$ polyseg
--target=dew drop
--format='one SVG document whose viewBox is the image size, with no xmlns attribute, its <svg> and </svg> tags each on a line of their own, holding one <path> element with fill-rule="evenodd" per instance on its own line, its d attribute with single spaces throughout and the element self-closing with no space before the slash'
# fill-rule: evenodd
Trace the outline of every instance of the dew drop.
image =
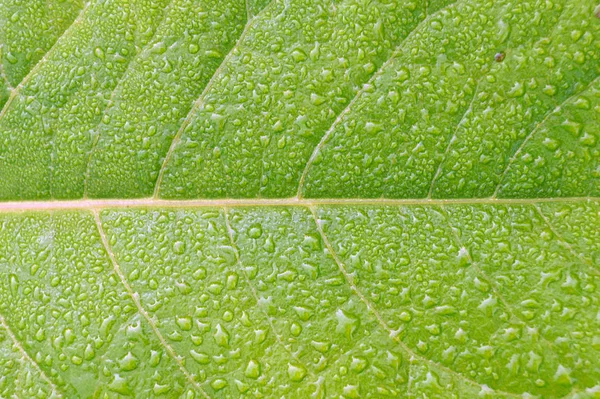
<svg viewBox="0 0 600 399">
<path fill-rule="evenodd" d="M 248 230 L 248 236 L 251 238 L 256 239 L 262 236 L 262 227 L 260 224 L 256 223 L 256 224 L 251 225 L 249 229 Z"/>
<path fill-rule="evenodd" d="M 244 373 L 246 377 L 256 379 L 260 376 L 261 372 L 261 368 L 259 363 L 258 362 L 254 360 L 250 360 L 250 361 L 247 366 Z"/>
<path fill-rule="evenodd" d="M 223 379 L 216 379 L 210 383 L 211 387 L 217 391 L 218 391 L 226 387 L 227 386 L 227 382 Z"/>
<path fill-rule="evenodd" d="M 226 329 L 219 324 L 217 324 L 215 334 L 214 332 L 214 337 L 216 344 L 223 347 L 227 347 L 229 344 L 230 335 Z"/>
<path fill-rule="evenodd" d="M 289 377 L 291 381 L 298 382 L 302 381 L 306 375 L 306 370 L 303 366 L 299 365 L 296 365 L 288 364 L 288 368 L 287 372 Z"/>
<path fill-rule="evenodd" d="M 130 352 L 128 352 L 123 358 L 119 360 L 119 368 L 123 371 L 130 371 L 135 369 L 138 367 L 139 361 L 137 357 Z"/>
</svg>

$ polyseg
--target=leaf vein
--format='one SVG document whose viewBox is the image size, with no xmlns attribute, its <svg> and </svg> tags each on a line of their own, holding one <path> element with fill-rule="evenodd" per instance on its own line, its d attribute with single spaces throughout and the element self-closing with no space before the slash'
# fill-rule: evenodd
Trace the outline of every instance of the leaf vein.
<svg viewBox="0 0 600 399">
<path fill-rule="evenodd" d="M 303 362 L 286 347 L 276 329 L 270 317 L 259 304 L 260 302 L 257 291 L 243 266 L 240 256 L 239 250 L 235 242 L 233 234 L 233 230 L 230 223 L 228 207 L 223 207 L 226 227 L 229 240 L 233 249 L 238 267 L 242 273 L 247 284 L 250 290 L 251 295 L 265 318 L 266 319 L 270 329 L 274 335 L 278 344 L 297 362 L 303 365 L 304 368 L 308 370 L 311 375 L 314 376 L 310 370 Z"/>
<path fill-rule="evenodd" d="M 297 198 L 302 198 L 302 192 L 305 180 L 312 165 L 320 150 L 328 140 L 337 126 L 362 95 L 385 70 L 393 61 L 400 52 L 402 45 L 416 32 L 432 18 L 456 3 L 456 1 L 438 10 L 430 15 L 428 15 L 413 28 L 399 43 L 389 57 L 380 67 L 368 80 L 356 94 L 347 105 L 337 116 L 325 133 L 319 142 L 314 148 L 308 160 L 300 177 L 296 195 Z"/>
<path fill-rule="evenodd" d="M 0 324 L 5 330 L 7 334 L 10 338 L 14 345 L 19 351 L 25 360 L 26 359 L 30 363 L 35 370 L 39 373 L 41 377 L 60 398 L 63 395 L 58 391 L 57 387 L 48 377 L 43 371 L 35 360 L 31 358 L 12 331 L 8 325 L 3 315 L 0 314 Z"/>
<path fill-rule="evenodd" d="M 127 77 L 131 67 L 135 64 L 135 59 L 147 50 L 153 43 L 160 28 L 164 22 L 168 13 L 169 8 L 173 5 L 174 0 L 170 0 L 170 2 L 163 8 L 162 13 L 161 21 L 158 23 L 152 36 L 145 47 L 141 49 L 136 55 L 131 57 L 129 61 L 126 69 L 116 83 L 110 94 L 109 99 L 105 108 L 95 127 L 97 129 L 101 125 L 104 118 L 113 107 L 114 106 L 113 101 L 118 90 Z M 86 171 L 84 177 L 84 188 L 83 197 L 84 199 L 88 197 L 88 189 L 89 177 L 91 172 L 90 168 L 92 159 L 98 143 L 100 139 L 100 133 L 98 130 L 88 155 L 88 159 L 86 165 Z"/>
<path fill-rule="evenodd" d="M 36 64 L 19 83 L 19 84 L 12 89 L 8 99 L 0 112 L 0 122 L 3 119 L 10 105 L 25 84 L 35 75 L 38 70 L 44 63 L 51 53 L 53 53 L 58 44 L 63 38 L 72 33 L 75 27 L 80 24 L 91 3 L 90 0 L 82 9 L 69 27 L 67 27 L 63 33 L 54 43 L 50 48 Z"/>
<path fill-rule="evenodd" d="M 589 89 L 594 84 L 600 80 L 600 76 L 598 76 L 588 83 L 585 88 L 573 94 L 564 100 L 554 108 L 548 111 L 543 119 L 532 129 L 509 159 L 494 190 L 492 198 L 496 198 L 505 179 L 508 174 L 508 172 L 516 159 L 528 142 L 541 127 L 566 104 Z"/>
<path fill-rule="evenodd" d="M 477 204 L 498 205 L 522 205 L 538 203 L 581 203 L 600 202 L 600 197 L 531 198 L 519 199 L 502 198 L 498 199 L 484 198 L 458 199 L 388 199 L 384 198 L 370 199 L 353 198 L 348 199 L 336 198 L 299 199 L 293 198 L 271 199 L 203 199 L 181 200 L 164 200 L 151 198 L 129 199 L 105 199 L 30 201 L 0 202 L 0 213 L 10 213 L 28 211 L 68 210 L 83 210 L 117 208 L 186 208 L 219 207 L 279 206 L 296 207 L 341 205 L 346 206 L 418 206 L 451 205 L 473 205 Z"/>
<path fill-rule="evenodd" d="M 449 215 L 443 204 L 440 207 L 452 234 L 455 242 L 460 248 L 465 250 L 467 258 L 472 268 L 483 278 L 490 284 L 491 290 L 502 303 L 507 310 L 511 317 L 513 322 L 528 327 L 529 325 L 526 321 L 519 317 L 513 307 L 504 297 L 499 291 L 494 280 L 484 272 L 484 270 L 479 267 L 478 263 L 474 261 L 469 251 L 457 232 L 457 229 L 452 224 Z M 542 335 L 540 335 L 543 342 L 553 351 L 555 346 Z"/>
<path fill-rule="evenodd" d="M 194 102 L 186 117 L 177 131 L 172 140 L 158 173 L 154 188 L 153 198 L 159 198 L 160 190 L 166 168 L 175 149 L 181 138 L 183 132 L 191 122 L 194 115 L 197 110 L 203 103 L 207 94 L 215 83 L 222 70 L 224 69 L 236 50 L 240 47 L 241 43 L 249 32 L 258 15 L 262 14 L 274 4 L 277 0 L 271 0 L 257 15 L 247 20 L 246 24 L 238 39 L 227 55 L 223 59 L 221 63 L 215 71 L 198 98 Z"/>
<path fill-rule="evenodd" d="M 470 385 L 478 387 L 482 387 L 482 385 L 457 372 L 442 365 L 430 359 L 420 356 L 412 350 L 397 336 L 398 332 L 391 329 L 373 305 L 356 286 L 341 260 L 334 250 L 321 225 L 321 221 L 318 218 L 315 208 L 311 205 L 309 208 L 311 212 L 318 231 L 325 246 L 338 267 L 346 282 L 352 291 L 375 317 L 380 326 L 388 332 L 390 338 L 396 342 L 408 355 L 454 376 L 463 380 Z M 517 398 L 522 396 L 517 394 L 495 390 L 495 392 Z"/>
<path fill-rule="evenodd" d="M 569 243 L 559 232 L 552 224 L 550 221 L 542 211 L 538 204 L 534 202 L 533 206 L 543 221 L 548 227 L 562 245 L 569 250 L 569 252 L 583 263 L 590 267 L 593 272 L 597 275 L 600 275 L 600 272 L 594 265 L 590 260 L 583 256 L 574 249 Z"/>
<path fill-rule="evenodd" d="M 470 112 L 476 100 L 480 84 L 483 76 L 479 76 L 473 95 L 468 107 L 463 114 L 461 118 L 457 124 L 449 141 L 446 149 L 438 165 L 438 167 L 431 181 L 427 196 L 427 198 L 431 198 L 435 184 L 438 178 L 442 171 L 443 162 L 444 163 L 457 136 L 458 131 L 462 126 Z"/>
<path fill-rule="evenodd" d="M 204 390 L 194 379 L 191 373 L 187 370 L 180 357 L 166 341 L 150 316 L 143 307 L 137 293 L 132 290 L 117 262 L 116 258 L 111 248 L 103 228 L 99 213 L 95 210 L 90 211 L 94 218 L 97 229 L 104 249 L 107 254 L 112 265 L 115 273 L 119 278 L 127 293 L 134 303 L 139 313 L 146 321 L 158 339 L 160 343 L 169 355 L 176 363 L 190 384 L 197 389 L 205 399 L 209 399 L 208 395 Z"/>
<path fill-rule="evenodd" d="M 1 46 L 0 44 L 0 75 L 4 81 L 8 89 L 12 91 L 14 89 L 8 80 L 8 79 L 6 75 L 2 60 L 4 45 L 3 43 Z"/>
</svg>

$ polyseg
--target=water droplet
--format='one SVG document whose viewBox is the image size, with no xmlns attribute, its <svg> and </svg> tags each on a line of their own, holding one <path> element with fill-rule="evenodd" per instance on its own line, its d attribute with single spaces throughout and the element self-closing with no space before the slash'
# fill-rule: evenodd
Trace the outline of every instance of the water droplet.
<svg viewBox="0 0 600 399">
<path fill-rule="evenodd" d="M 45 338 L 45 331 L 41 328 L 39 329 L 38 329 L 35 335 L 35 339 L 40 342 L 44 340 Z"/>
<path fill-rule="evenodd" d="M 211 387 L 217 391 L 222 389 L 226 387 L 227 386 L 227 382 L 223 379 L 216 379 L 210 383 Z"/>
<path fill-rule="evenodd" d="M 113 376 L 113 380 L 111 382 L 108 386 L 108 390 L 124 395 L 131 395 L 132 393 L 127 383 L 126 379 L 121 377 L 117 374 Z"/>
<path fill-rule="evenodd" d="M 296 49 L 292 51 L 292 58 L 297 62 L 303 61 L 307 59 L 307 55 L 306 54 L 303 50 L 299 49 Z"/>
<path fill-rule="evenodd" d="M 580 141 L 582 145 L 590 147 L 593 147 L 596 143 L 596 136 L 587 132 L 583 133 L 585 134 L 578 140 Z"/>
<path fill-rule="evenodd" d="M 194 350 L 190 350 L 190 354 L 194 360 L 200 364 L 207 364 L 211 361 L 208 355 L 204 353 L 198 352 Z"/>
<path fill-rule="evenodd" d="M 350 366 L 350 370 L 351 370 L 356 373 L 360 373 L 365 370 L 365 369 L 368 365 L 368 362 L 366 358 L 362 357 L 354 357 L 353 355 L 352 360 Z"/>
<path fill-rule="evenodd" d="M 187 316 L 185 317 L 178 317 L 176 321 L 177 324 L 182 330 L 187 331 L 191 330 L 192 326 L 192 318 Z"/>
<path fill-rule="evenodd" d="M 81 365 L 83 362 L 83 358 L 79 356 L 75 355 L 71 357 L 71 362 L 75 365 Z"/>
<path fill-rule="evenodd" d="M 130 371 L 136 369 L 139 363 L 139 361 L 137 357 L 130 352 L 128 352 L 123 358 L 119 360 L 119 366 L 121 370 L 126 371 Z"/>
<path fill-rule="evenodd" d="M 262 236 L 262 226 L 258 223 L 254 223 L 256 224 L 251 225 L 249 229 L 248 230 L 248 236 L 251 238 L 256 239 Z"/>
<path fill-rule="evenodd" d="M 343 310 L 339 309 L 336 313 L 337 322 L 338 322 L 336 329 L 337 332 L 343 334 L 348 338 L 351 338 L 353 334 L 360 324 L 359 318 Z"/>
<path fill-rule="evenodd" d="M 570 377 L 571 371 L 571 370 L 559 364 L 553 378 L 558 384 L 565 385 L 570 385 L 572 384 L 571 375 Z"/>
<path fill-rule="evenodd" d="M 183 254 L 185 250 L 186 246 L 186 245 L 184 242 L 180 241 L 176 241 L 173 246 L 173 251 L 178 254 Z"/>
<path fill-rule="evenodd" d="M 96 47 L 94 51 L 95 56 L 102 60 L 106 59 L 105 58 L 105 54 L 103 49 L 99 47 Z"/>
<path fill-rule="evenodd" d="M 230 335 L 226 329 L 219 324 L 217 324 L 215 334 L 214 332 L 214 337 L 216 344 L 223 347 L 227 347 L 229 343 Z"/>
<path fill-rule="evenodd" d="M 299 382 L 303 380 L 306 375 L 306 369 L 301 365 L 296 365 L 288 364 L 288 368 L 287 372 L 290 379 L 295 382 Z"/>
<path fill-rule="evenodd" d="M 247 366 L 245 372 L 245 376 L 246 376 L 250 378 L 256 379 L 260 376 L 261 370 L 260 364 L 256 361 L 251 359 Z"/>
<path fill-rule="evenodd" d="M 359 390 L 359 386 L 357 385 L 345 385 L 343 389 L 343 396 L 346 398 L 353 399 L 357 399 L 361 397 Z"/>
<path fill-rule="evenodd" d="M 311 346 L 321 353 L 325 353 L 330 349 L 331 345 L 328 343 L 327 342 L 311 341 Z"/>
<path fill-rule="evenodd" d="M 556 140 L 548 137 L 544 139 L 542 143 L 547 149 L 552 151 L 556 150 L 559 147 L 560 143 Z"/>
</svg>

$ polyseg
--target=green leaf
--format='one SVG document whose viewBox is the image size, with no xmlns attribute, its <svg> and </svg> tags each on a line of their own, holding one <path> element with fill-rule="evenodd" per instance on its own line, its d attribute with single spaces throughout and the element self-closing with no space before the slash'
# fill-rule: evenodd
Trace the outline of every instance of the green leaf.
<svg viewBox="0 0 600 399">
<path fill-rule="evenodd" d="M 280 0 L 40 1 L 0 0 L 0 201 L 0 235 L 0 397 L 332 398 L 435 397 L 600 397 L 600 55 L 600 12 L 594 0 Z"/>
<path fill-rule="evenodd" d="M 0 286 L 4 357 L 0 369 L 11 383 L 0 386 L 5 394 L 49 394 L 86 397 L 106 395 L 228 397 L 263 395 L 270 397 L 405 396 L 476 396 L 509 397 L 527 394 L 555 397 L 578 393 L 592 397 L 598 388 L 597 354 L 600 202 L 560 201 L 540 203 L 419 205 L 336 205 L 170 209 L 152 208 L 41 212 L 2 215 L 0 240 L 1 272 Z"/>
<path fill-rule="evenodd" d="M 51 1 L 33 0 L 4 0 L 0 5 L 0 106 L 4 106 L 10 91 L 14 89 L 42 58 L 64 32 L 67 27 L 72 24 L 83 7 L 83 1 L 79 0 Z"/>
</svg>

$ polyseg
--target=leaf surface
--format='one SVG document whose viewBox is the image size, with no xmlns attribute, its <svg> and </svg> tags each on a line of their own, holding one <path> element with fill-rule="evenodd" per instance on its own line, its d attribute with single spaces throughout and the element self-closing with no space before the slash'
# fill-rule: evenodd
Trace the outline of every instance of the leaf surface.
<svg viewBox="0 0 600 399">
<path fill-rule="evenodd" d="M 600 393 L 600 325 L 600 10 L 592 0 L 431 0 L 296 0 L 32 1 L 0 0 L 0 203 L 0 397 L 75 397 L 258 398 L 503 397 L 596 398 Z"/>
</svg>

